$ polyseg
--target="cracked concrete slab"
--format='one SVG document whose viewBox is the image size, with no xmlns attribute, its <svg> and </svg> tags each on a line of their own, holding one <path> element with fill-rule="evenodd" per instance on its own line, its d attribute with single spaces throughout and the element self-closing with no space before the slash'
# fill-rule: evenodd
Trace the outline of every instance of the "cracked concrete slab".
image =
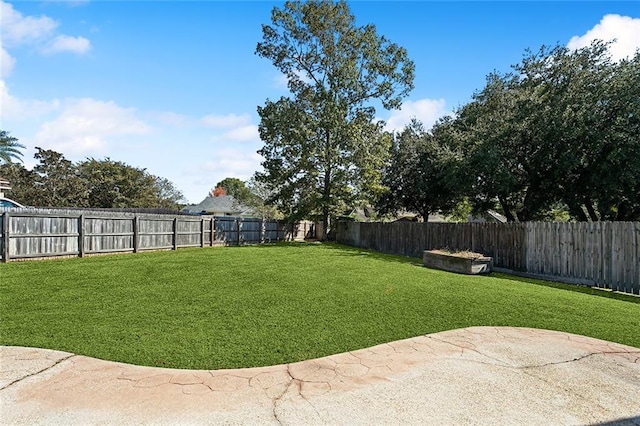
<svg viewBox="0 0 640 426">
<path fill-rule="evenodd" d="M 230 370 L 198 371 L 145 367 L 105 361 L 59 351 L 17 347 L 0 347 L 0 420 L 6 425 L 109 424 L 199 425 L 204 424 L 336 424 L 543 424 L 572 425 L 619 424 L 640 425 L 640 349 L 595 339 L 547 330 L 501 327 L 473 327 L 427 335 L 318 359 L 276 366 Z"/>
</svg>

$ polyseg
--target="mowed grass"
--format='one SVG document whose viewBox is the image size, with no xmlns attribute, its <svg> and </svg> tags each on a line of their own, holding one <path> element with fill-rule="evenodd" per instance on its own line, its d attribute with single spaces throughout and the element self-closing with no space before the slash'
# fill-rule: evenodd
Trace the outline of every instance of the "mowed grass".
<svg viewBox="0 0 640 426">
<path fill-rule="evenodd" d="M 570 332 L 640 347 L 640 298 L 569 286 L 515 278 L 507 275 L 465 276 L 422 268 L 420 260 L 387 255 L 336 245 L 312 243 L 256 246 L 186 249 L 176 251 L 0 264 L 0 344 L 57 349 L 104 359 L 143 365 L 200 369 L 214 369 L 270 365 L 309 359 L 440 331 L 479 325 L 532 327 Z"/>
</svg>

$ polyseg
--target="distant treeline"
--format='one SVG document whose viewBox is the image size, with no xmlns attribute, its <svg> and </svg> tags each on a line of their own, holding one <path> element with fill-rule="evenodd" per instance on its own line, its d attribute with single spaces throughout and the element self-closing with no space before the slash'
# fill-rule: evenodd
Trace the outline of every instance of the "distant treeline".
<svg viewBox="0 0 640 426">
<path fill-rule="evenodd" d="M 185 201 L 182 193 L 168 179 L 152 175 L 144 169 L 138 168 L 107 158 L 100 160 L 91 158 L 75 163 L 68 160 L 59 152 L 38 148 L 34 156 L 39 162 L 31 171 L 18 163 L 0 164 L 0 176 L 8 180 L 12 188 L 8 193 L 9 197 L 24 205 L 42 207 L 118 208 L 145 208 L 175 210 L 179 209 Z"/>
</svg>

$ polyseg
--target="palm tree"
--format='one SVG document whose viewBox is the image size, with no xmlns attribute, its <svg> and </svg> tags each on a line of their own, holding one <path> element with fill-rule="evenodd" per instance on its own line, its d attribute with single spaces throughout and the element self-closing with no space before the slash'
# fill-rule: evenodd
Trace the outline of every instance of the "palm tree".
<svg viewBox="0 0 640 426">
<path fill-rule="evenodd" d="M 22 161 L 20 157 L 22 157 L 22 154 L 19 149 L 20 148 L 24 149 L 26 147 L 19 143 L 17 138 L 11 137 L 8 131 L 0 130 L 0 163 L 11 163 L 12 158 Z"/>
</svg>

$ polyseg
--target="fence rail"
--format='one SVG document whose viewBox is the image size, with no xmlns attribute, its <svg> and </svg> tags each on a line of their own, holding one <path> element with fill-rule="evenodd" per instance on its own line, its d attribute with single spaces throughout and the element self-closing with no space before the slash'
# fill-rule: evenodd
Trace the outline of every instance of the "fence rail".
<svg viewBox="0 0 640 426">
<path fill-rule="evenodd" d="M 584 284 L 634 294 L 640 294 L 640 222 L 611 222 L 549 223 L 535 222 L 502 224 L 486 223 L 374 223 L 340 222 L 337 227 L 336 238 L 340 243 L 383 252 L 421 258 L 424 250 L 447 248 L 454 250 L 469 250 L 493 256 L 495 267 L 565 282 Z"/>
<path fill-rule="evenodd" d="M 4 262 L 12 260 L 58 256 L 82 256 L 90 254 L 128 252 L 189 247 L 256 244 L 267 242 L 301 240 L 315 237 L 315 226 L 311 221 L 291 224 L 252 218 L 221 216 L 196 216 L 94 211 L 66 210 L 0 209 L 0 259 Z"/>
</svg>

